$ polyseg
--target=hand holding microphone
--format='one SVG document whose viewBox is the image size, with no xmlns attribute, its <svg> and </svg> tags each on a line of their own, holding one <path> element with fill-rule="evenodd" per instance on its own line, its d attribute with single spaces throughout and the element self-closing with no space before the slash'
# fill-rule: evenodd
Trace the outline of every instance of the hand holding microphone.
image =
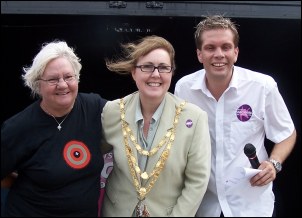
<svg viewBox="0 0 302 218">
<path fill-rule="evenodd" d="M 252 168 L 257 169 L 260 165 L 259 161 L 256 154 L 256 148 L 250 143 L 249 143 L 245 145 L 244 150 L 245 155 L 247 156 L 251 164 Z"/>
</svg>

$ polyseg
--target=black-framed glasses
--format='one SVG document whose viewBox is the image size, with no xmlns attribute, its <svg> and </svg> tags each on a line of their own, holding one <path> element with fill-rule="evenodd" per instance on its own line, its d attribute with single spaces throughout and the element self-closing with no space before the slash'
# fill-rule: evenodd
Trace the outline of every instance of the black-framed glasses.
<svg viewBox="0 0 302 218">
<path fill-rule="evenodd" d="M 64 82 L 68 83 L 73 82 L 76 78 L 76 76 L 74 75 L 67 75 L 69 76 L 65 76 L 62 78 L 63 77 L 59 78 L 55 78 L 45 79 L 40 78 L 39 80 L 46 82 L 47 82 L 48 85 L 53 86 L 58 85 L 60 81 L 61 78 L 63 79 Z"/>
<path fill-rule="evenodd" d="M 152 73 L 157 69 L 159 73 L 170 73 L 172 71 L 172 67 L 170 66 L 161 65 L 156 67 L 157 66 L 151 65 L 139 65 L 134 67 L 139 68 L 140 68 L 142 72 Z"/>
</svg>

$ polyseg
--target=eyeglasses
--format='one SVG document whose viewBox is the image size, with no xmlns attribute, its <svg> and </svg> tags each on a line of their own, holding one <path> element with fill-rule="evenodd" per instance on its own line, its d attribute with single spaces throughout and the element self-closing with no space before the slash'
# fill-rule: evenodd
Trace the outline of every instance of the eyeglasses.
<svg viewBox="0 0 302 218">
<path fill-rule="evenodd" d="M 40 79 L 42 78 L 38 79 L 45 82 L 47 82 L 48 85 L 53 86 L 58 85 L 60 81 L 61 78 L 57 78 L 45 79 Z M 69 75 L 67 76 L 66 76 L 62 78 L 64 82 L 68 83 L 66 84 L 73 82 L 75 79 L 75 75 Z"/>
<path fill-rule="evenodd" d="M 139 68 L 140 68 L 142 72 L 152 73 L 156 70 L 154 69 L 157 69 L 159 73 L 170 73 L 172 71 L 172 67 L 170 66 L 165 66 L 163 65 L 155 67 L 154 65 L 139 65 L 134 67 Z"/>
</svg>

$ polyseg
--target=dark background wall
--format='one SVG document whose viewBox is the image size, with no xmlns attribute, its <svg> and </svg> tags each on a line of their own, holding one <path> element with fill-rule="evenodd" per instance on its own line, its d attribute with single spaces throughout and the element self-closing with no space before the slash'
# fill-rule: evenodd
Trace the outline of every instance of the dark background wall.
<svg viewBox="0 0 302 218">
<path fill-rule="evenodd" d="M 129 76 L 125 77 L 113 74 L 105 68 L 104 57 L 111 57 L 119 52 L 119 43 L 132 41 L 146 35 L 156 34 L 165 37 L 175 46 L 177 69 L 169 91 L 173 92 L 175 83 L 180 77 L 198 70 L 202 67 L 197 60 L 196 55 L 193 35 L 196 24 L 200 21 L 200 17 L 178 17 L 168 16 L 164 17 L 138 16 L 48 15 L 34 14 L 30 15 L 22 14 L 1 14 L 1 95 L 2 106 L 1 111 L 1 122 L 23 109 L 33 101 L 29 89 L 24 87 L 21 79 L 22 67 L 30 65 L 34 57 L 41 48 L 42 43 L 51 41 L 55 39 L 66 40 L 69 45 L 75 48 L 76 52 L 81 59 L 83 65 L 79 90 L 83 92 L 95 92 L 110 100 L 123 96 L 137 89 Z M 301 19 L 232 18 L 239 26 L 240 42 L 239 47 L 240 51 L 237 65 L 273 76 L 276 81 L 291 114 L 298 132 L 298 139 L 295 149 L 284 165 L 284 170 L 278 175 L 275 185 L 278 204 L 278 216 L 293 216 L 300 212 L 301 180 L 301 84 L 300 80 L 301 66 Z M 268 150 L 272 144 L 267 142 Z"/>
</svg>

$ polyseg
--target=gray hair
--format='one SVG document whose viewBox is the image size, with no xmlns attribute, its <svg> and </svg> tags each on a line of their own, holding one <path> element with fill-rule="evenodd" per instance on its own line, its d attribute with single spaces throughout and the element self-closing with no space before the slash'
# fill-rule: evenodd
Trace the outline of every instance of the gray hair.
<svg viewBox="0 0 302 218">
<path fill-rule="evenodd" d="M 21 76 L 24 81 L 24 85 L 31 89 L 31 93 L 33 97 L 37 96 L 41 96 L 40 91 L 39 80 L 43 74 L 47 64 L 51 61 L 57 58 L 62 57 L 66 58 L 70 62 L 72 66 L 77 79 L 79 82 L 80 72 L 82 66 L 80 60 L 74 52 L 73 48 L 69 47 L 66 42 L 62 41 L 55 41 L 48 43 L 44 43 L 39 53 L 35 57 L 31 66 L 29 67 L 23 67 L 24 74 Z"/>
</svg>

